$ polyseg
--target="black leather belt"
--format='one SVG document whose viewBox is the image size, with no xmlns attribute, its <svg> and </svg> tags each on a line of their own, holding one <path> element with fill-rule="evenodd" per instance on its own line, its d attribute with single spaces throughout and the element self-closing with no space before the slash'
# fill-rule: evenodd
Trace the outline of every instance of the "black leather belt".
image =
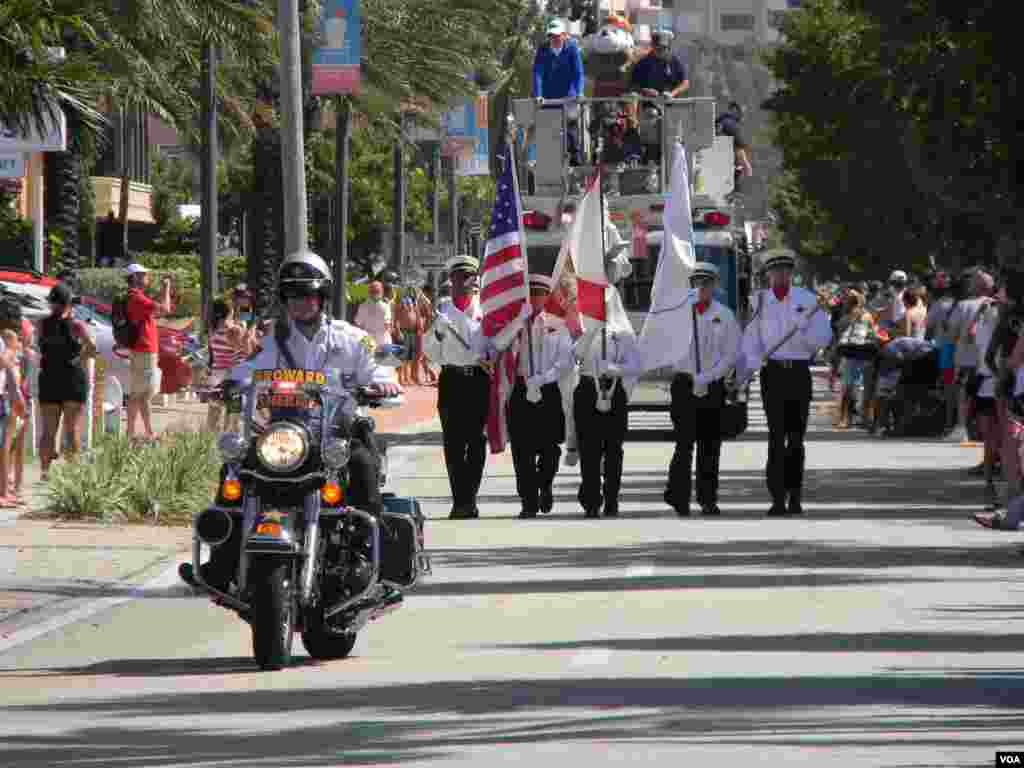
<svg viewBox="0 0 1024 768">
<path fill-rule="evenodd" d="M 810 360 L 786 360 L 768 359 L 766 362 L 766 367 L 775 367 L 787 369 L 794 368 L 807 368 L 810 364 Z"/>
<path fill-rule="evenodd" d="M 483 370 L 478 364 L 470 365 L 454 365 L 446 364 L 442 366 L 442 370 L 445 370 L 464 375 L 474 375 L 479 372 L 483 372 Z"/>
</svg>

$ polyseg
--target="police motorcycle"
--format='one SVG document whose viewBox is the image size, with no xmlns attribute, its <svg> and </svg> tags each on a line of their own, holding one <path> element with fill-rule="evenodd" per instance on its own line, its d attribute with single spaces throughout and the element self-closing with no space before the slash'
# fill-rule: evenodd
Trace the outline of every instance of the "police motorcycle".
<svg viewBox="0 0 1024 768">
<path fill-rule="evenodd" d="M 353 505 L 357 496 L 376 505 L 376 488 L 365 486 L 382 482 L 380 447 L 372 419 L 360 414 L 360 409 L 397 405 L 400 401 L 372 388 L 355 387 L 355 381 L 330 366 L 315 370 L 299 368 L 285 350 L 286 369 L 279 362 L 250 371 L 245 381 L 227 380 L 220 389 L 227 411 L 239 414 L 239 431 L 222 433 L 217 443 L 224 462 L 215 503 L 196 515 L 193 522 L 193 560 L 178 569 L 183 580 L 250 624 L 254 659 L 263 670 L 279 669 L 290 664 L 294 635 L 298 632 L 309 655 L 317 659 L 339 659 L 351 653 L 357 634 L 366 624 L 402 606 L 401 589 L 412 587 L 431 566 L 424 549 L 424 518 L 415 498 L 382 494 L 379 509 L 360 509 Z M 320 276 L 330 274 L 316 254 L 303 254 L 286 260 L 277 283 L 312 284 L 315 291 L 324 288 Z M 392 348 L 379 348 L 373 352 L 378 369 L 398 365 Z M 201 563 L 203 544 L 212 549 L 210 562 Z"/>
<path fill-rule="evenodd" d="M 237 612 L 251 627 L 254 660 L 265 671 L 289 665 L 294 634 L 298 632 L 307 651 L 315 659 L 338 659 L 349 655 L 360 629 L 402 605 L 400 589 L 412 587 L 431 567 L 424 549 L 424 518 L 416 499 L 384 494 L 384 511 L 379 517 L 345 503 L 349 480 L 347 468 L 353 438 L 372 439 L 372 418 L 342 415 L 355 403 L 361 408 L 393 405 L 394 398 L 385 398 L 366 389 L 349 390 L 336 369 L 319 372 L 284 369 L 258 372 L 238 389 L 226 385 L 223 396 L 229 410 L 241 412 L 240 433 L 224 432 L 217 443 L 225 463 L 216 501 L 194 518 L 193 563 L 201 562 L 201 546 L 224 546 L 237 528 L 238 565 L 233 584 L 224 592 L 204 582 L 201 567 L 190 571 L 191 583 L 217 604 Z"/>
</svg>

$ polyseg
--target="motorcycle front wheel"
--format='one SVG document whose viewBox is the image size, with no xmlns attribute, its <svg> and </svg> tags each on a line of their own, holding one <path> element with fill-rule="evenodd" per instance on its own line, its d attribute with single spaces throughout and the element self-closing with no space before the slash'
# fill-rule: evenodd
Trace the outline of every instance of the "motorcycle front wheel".
<svg viewBox="0 0 1024 768">
<path fill-rule="evenodd" d="M 273 560 L 254 564 L 253 573 L 252 622 L 251 620 L 254 659 L 262 670 L 278 670 L 289 665 L 291 660 L 291 648 L 294 634 L 293 607 L 291 584 L 291 563 L 283 560 Z"/>
<path fill-rule="evenodd" d="M 318 660 L 333 660 L 345 658 L 351 653 L 357 638 L 357 634 L 353 632 L 339 635 L 329 632 L 321 620 L 315 620 L 307 624 L 307 626 L 301 635 L 303 644 L 310 656 Z"/>
</svg>

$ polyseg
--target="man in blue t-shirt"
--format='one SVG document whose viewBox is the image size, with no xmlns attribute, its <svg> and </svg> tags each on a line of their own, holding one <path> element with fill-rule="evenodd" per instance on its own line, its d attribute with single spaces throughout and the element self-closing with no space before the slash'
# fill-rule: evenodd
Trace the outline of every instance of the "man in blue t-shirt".
<svg viewBox="0 0 1024 768">
<path fill-rule="evenodd" d="M 581 98 L 584 94 L 584 76 L 581 52 L 575 42 L 569 39 L 565 23 L 559 19 L 553 19 L 547 27 L 548 42 L 539 48 L 536 54 L 533 69 L 533 95 L 537 100 L 570 99 Z M 571 107 L 568 111 L 567 139 L 570 162 L 579 165 L 579 157 L 577 133 L 579 123 Z"/>
<path fill-rule="evenodd" d="M 651 33 L 652 51 L 634 65 L 630 79 L 630 90 L 645 97 L 679 98 L 690 87 L 686 69 L 679 57 L 672 53 L 671 46 L 675 35 L 669 30 L 659 29 Z M 660 141 L 652 145 L 649 138 L 645 153 L 647 163 L 660 163 L 661 151 Z M 649 121 L 656 121 L 661 118 L 660 109 L 649 104 L 642 119 Z M 641 133 L 645 130 L 641 125 Z"/>
</svg>

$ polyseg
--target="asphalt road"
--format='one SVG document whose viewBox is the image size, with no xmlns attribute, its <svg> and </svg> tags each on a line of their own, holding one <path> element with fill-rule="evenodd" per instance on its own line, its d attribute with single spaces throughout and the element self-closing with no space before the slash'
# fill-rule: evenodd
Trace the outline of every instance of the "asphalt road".
<svg viewBox="0 0 1024 768">
<path fill-rule="evenodd" d="M 367 627 L 348 660 L 317 665 L 301 655 L 292 669 L 275 673 L 254 672 L 247 625 L 175 585 L 155 583 L 119 603 L 0 655 L 0 766 L 130 766 L 567 765 L 645 764 L 701 766 L 780 765 L 904 766 L 993 765 L 997 748 L 1024 748 L 1024 618 L 1019 537 L 981 530 L 968 519 L 981 503 L 981 486 L 959 471 L 976 460 L 976 451 L 936 442 L 882 441 L 816 427 L 810 436 L 806 519 L 765 519 L 764 442 L 755 435 L 724 450 L 721 519 L 675 519 L 659 500 L 670 446 L 652 443 L 628 444 L 622 519 L 584 522 L 575 501 L 578 470 L 564 468 L 557 482 L 557 506 L 551 517 L 519 522 L 510 457 L 491 457 L 482 494 L 483 520 L 450 522 L 441 448 L 435 425 L 401 439 L 392 452 L 395 489 L 420 495 L 429 514 L 428 545 L 434 553 L 435 574 L 408 596 L 403 609 Z"/>
</svg>

